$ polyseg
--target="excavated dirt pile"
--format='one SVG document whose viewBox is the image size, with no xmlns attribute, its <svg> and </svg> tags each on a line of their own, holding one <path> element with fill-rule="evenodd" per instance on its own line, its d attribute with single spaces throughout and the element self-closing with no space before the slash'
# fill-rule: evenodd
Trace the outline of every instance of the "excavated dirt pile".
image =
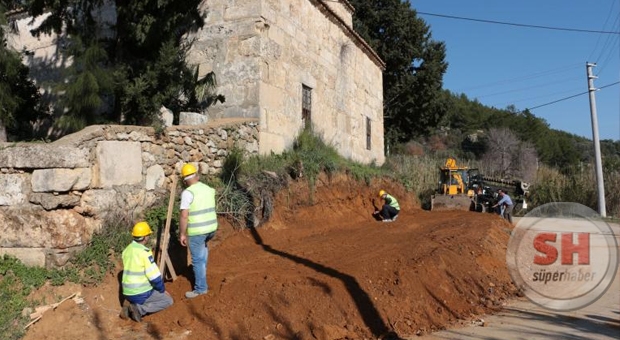
<svg viewBox="0 0 620 340">
<path fill-rule="evenodd" d="M 65 302 L 53 311 L 46 312 L 41 320 L 29 328 L 26 339 L 357 339 L 392 339 L 405 338 L 473 320 L 481 314 L 495 311 L 515 293 L 505 265 L 505 251 L 511 227 L 495 215 L 461 211 L 431 212 L 420 210 L 412 193 L 385 182 L 368 185 L 341 177 L 321 180 L 311 195 L 305 183 L 295 182 L 277 196 L 271 221 L 256 229 L 236 233 L 224 222 L 210 250 L 208 273 L 209 294 L 190 300 L 184 299 L 184 292 L 190 289 L 191 271 L 182 263 L 185 256 L 184 249 L 173 245 L 172 250 L 179 279 L 166 284 L 176 303 L 167 310 L 145 317 L 141 324 L 119 319 L 118 273 L 111 275 L 98 287 L 46 287 L 37 294 L 56 298 L 79 290 L 84 298 L 84 304 Z M 399 198 L 403 210 L 396 222 L 390 223 L 377 222 L 372 217 L 372 200 L 381 188 Z"/>
</svg>

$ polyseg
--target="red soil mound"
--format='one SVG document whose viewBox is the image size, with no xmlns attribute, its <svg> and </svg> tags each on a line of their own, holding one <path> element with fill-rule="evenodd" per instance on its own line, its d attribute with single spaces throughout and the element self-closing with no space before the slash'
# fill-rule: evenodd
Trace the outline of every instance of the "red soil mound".
<svg viewBox="0 0 620 340">
<path fill-rule="evenodd" d="M 496 309 L 515 292 L 505 265 L 505 251 L 511 226 L 494 215 L 465 212 L 430 212 L 419 210 L 413 195 L 387 183 L 361 184 L 341 177 L 318 182 L 316 191 L 311 194 L 304 183 L 294 183 L 278 195 L 271 221 L 253 231 L 235 232 L 224 223 L 216 241 L 211 247 L 208 271 L 209 294 L 190 300 L 182 296 L 190 287 L 190 271 L 177 262 L 178 280 L 166 284 L 176 303 L 170 309 L 145 317 L 141 324 L 119 319 L 118 275 L 112 275 L 99 287 L 81 289 L 86 303 L 79 306 L 69 301 L 55 311 L 51 311 L 29 329 L 26 339 L 120 339 L 338 339 L 399 338 L 436 330 Z M 377 222 L 370 217 L 373 210 L 371 200 L 382 187 L 400 200 L 403 209 L 397 221 L 390 223 Z M 183 249 L 172 248 L 179 260 L 185 256 Z"/>
</svg>

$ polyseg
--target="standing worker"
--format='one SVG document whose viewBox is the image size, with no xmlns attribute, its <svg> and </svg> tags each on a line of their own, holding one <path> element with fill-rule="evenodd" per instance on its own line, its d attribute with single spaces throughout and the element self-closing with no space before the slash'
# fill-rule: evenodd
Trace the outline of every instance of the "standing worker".
<svg viewBox="0 0 620 340">
<path fill-rule="evenodd" d="M 184 182 L 187 187 L 181 194 L 180 213 L 180 243 L 184 246 L 189 246 L 195 280 L 193 290 L 185 293 L 185 296 L 190 299 L 207 293 L 208 287 L 206 278 L 208 255 L 208 241 L 214 237 L 218 226 L 215 208 L 216 204 L 215 196 L 216 190 L 199 181 L 196 167 L 190 163 L 183 165 L 181 172 Z"/>
<path fill-rule="evenodd" d="M 381 214 L 383 222 L 390 222 L 395 221 L 400 211 L 400 207 L 398 201 L 384 190 L 380 190 L 379 197 L 383 199 L 384 203 L 382 207 Z"/>
<path fill-rule="evenodd" d="M 154 260 L 152 251 L 146 245 L 152 232 L 147 222 L 140 222 L 134 225 L 132 232 L 133 239 L 132 243 L 127 246 L 122 253 L 123 268 L 122 283 L 122 290 L 124 298 L 131 303 L 129 306 L 123 306 L 121 313 L 121 317 L 125 319 L 129 317 L 133 320 L 137 322 L 141 321 L 142 316 L 160 311 L 167 308 L 173 304 L 173 300 L 169 293 L 166 292 L 162 276 Z"/>
<path fill-rule="evenodd" d="M 498 192 L 500 199 L 493 207 L 494 208 L 500 206 L 501 211 L 500 213 L 501 217 L 507 220 L 512 224 L 512 221 L 511 214 L 514 206 L 512 201 L 510 197 L 503 190 L 499 189 Z"/>
</svg>

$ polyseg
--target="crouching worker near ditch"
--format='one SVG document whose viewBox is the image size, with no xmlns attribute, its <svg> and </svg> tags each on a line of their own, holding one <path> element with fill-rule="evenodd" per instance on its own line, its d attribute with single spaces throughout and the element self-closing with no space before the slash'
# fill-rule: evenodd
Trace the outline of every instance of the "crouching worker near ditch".
<svg viewBox="0 0 620 340">
<path fill-rule="evenodd" d="M 400 207 L 398 201 L 384 190 L 380 190 L 379 197 L 385 201 L 382 207 L 381 214 L 383 222 L 390 222 L 395 221 L 397 217 L 400 212 Z"/>
<path fill-rule="evenodd" d="M 139 323 L 145 314 L 151 314 L 167 308 L 173 304 L 173 300 L 169 293 L 166 292 L 162 276 L 154 260 L 152 251 L 146 245 L 152 232 L 150 226 L 145 222 L 138 222 L 132 229 L 133 242 L 125 248 L 122 254 L 123 265 L 122 286 L 123 295 L 126 300 L 130 302 L 130 306 L 124 306 L 121 312 L 121 318 L 125 319 L 130 318 Z"/>
<path fill-rule="evenodd" d="M 180 213 L 180 243 L 184 246 L 189 246 L 189 248 L 195 280 L 193 290 L 185 293 L 185 297 L 190 299 L 207 293 L 208 287 L 206 278 L 208 257 L 209 251 L 207 242 L 213 238 L 218 227 L 216 211 L 215 189 L 199 181 L 197 170 L 195 166 L 191 164 L 186 164 L 181 168 L 181 173 L 184 182 L 187 187 L 181 194 Z"/>
</svg>

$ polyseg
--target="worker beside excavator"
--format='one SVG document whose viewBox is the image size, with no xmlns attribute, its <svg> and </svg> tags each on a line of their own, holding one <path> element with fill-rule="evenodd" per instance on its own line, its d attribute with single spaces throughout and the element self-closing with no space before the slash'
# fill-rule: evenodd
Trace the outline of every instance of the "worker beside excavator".
<svg viewBox="0 0 620 340">
<path fill-rule="evenodd" d="M 380 212 L 381 217 L 383 222 L 390 222 L 395 221 L 400 211 L 400 207 L 398 201 L 384 190 L 380 190 L 379 197 L 385 201 Z"/>
<path fill-rule="evenodd" d="M 493 208 L 500 207 L 500 216 L 505 219 L 512 224 L 512 220 L 511 216 L 514 205 L 510 196 L 505 193 L 502 189 L 498 189 L 498 195 L 500 196 L 500 200 L 493 206 Z"/>
</svg>

